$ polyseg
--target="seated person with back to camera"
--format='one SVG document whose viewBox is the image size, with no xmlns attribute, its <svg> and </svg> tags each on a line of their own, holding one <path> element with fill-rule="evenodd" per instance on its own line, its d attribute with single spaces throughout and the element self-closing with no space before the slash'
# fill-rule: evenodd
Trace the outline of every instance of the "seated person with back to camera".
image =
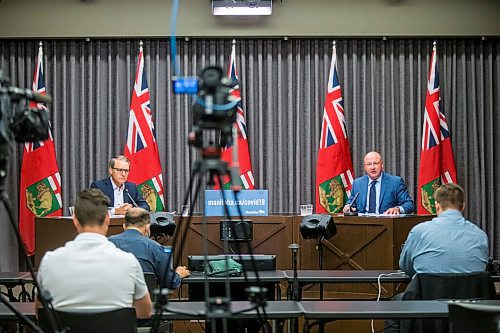
<svg viewBox="0 0 500 333">
<path fill-rule="evenodd" d="M 124 232 L 120 234 L 109 237 L 109 240 L 122 250 L 133 254 L 138 260 L 141 265 L 144 272 L 153 272 L 160 286 L 172 289 L 178 288 L 181 282 L 181 279 L 190 275 L 190 271 L 184 266 L 179 266 L 174 271 L 172 267 L 173 261 L 170 259 L 170 265 L 168 265 L 169 259 L 172 254 L 170 247 L 165 247 L 150 238 L 150 216 L 149 212 L 141 208 L 134 208 L 127 209 L 125 216 Z"/>
<path fill-rule="evenodd" d="M 124 215 L 129 208 L 136 206 L 150 211 L 150 207 L 140 192 L 136 184 L 127 181 L 130 170 L 130 160 L 126 157 L 122 155 L 116 155 L 108 163 L 108 172 L 110 177 L 95 181 L 89 186 L 92 188 L 98 188 L 106 195 L 107 195 L 110 201 L 111 213 L 115 215 Z"/>
<path fill-rule="evenodd" d="M 400 269 L 413 278 L 420 273 L 469 273 L 485 271 L 488 260 L 488 241 L 486 233 L 474 224 L 464 218 L 462 214 L 465 207 L 464 192 L 458 184 L 448 183 L 438 188 L 435 193 L 435 208 L 438 216 L 429 221 L 420 223 L 412 228 L 403 246 L 399 262 Z M 388 320 L 386 332 L 399 332 L 399 321 Z M 394 296 L 393 300 L 398 301 L 403 300 L 404 292 Z"/>
<path fill-rule="evenodd" d="M 64 311 L 89 310 L 104 310 L 135 307 L 137 318 L 146 319 L 151 317 L 152 305 L 141 267 L 137 259 L 131 254 L 120 250 L 106 238 L 110 220 L 107 208 L 109 200 L 99 189 L 86 189 L 79 193 L 75 205 L 73 219 L 73 223 L 78 233 L 74 240 L 55 250 L 46 252 L 40 263 L 37 278 L 41 287 L 51 295 L 54 309 Z M 35 309 L 42 307 L 40 301 L 36 298 Z"/>
<path fill-rule="evenodd" d="M 435 204 L 437 216 L 430 221 L 418 224 L 412 228 L 402 249 L 399 262 L 400 268 L 411 277 L 418 273 L 465 273 L 485 271 L 488 260 L 488 241 L 486 233 L 474 224 L 464 218 L 462 214 L 465 206 L 463 189 L 458 184 L 448 183 L 438 188 L 435 193 Z"/>
<path fill-rule="evenodd" d="M 384 169 L 384 163 L 381 156 L 378 152 L 370 152 L 364 156 L 364 167 L 366 174 L 354 180 L 348 202 L 343 208 L 343 212 L 346 213 L 350 211 L 352 202 L 355 196 L 359 194 L 357 198 L 357 211 L 360 213 L 383 214 L 397 215 L 402 214 L 409 214 L 413 213 L 415 209 L 414 204 L 401 177 L 392 175 L 383 171 Z"/>
</svg>

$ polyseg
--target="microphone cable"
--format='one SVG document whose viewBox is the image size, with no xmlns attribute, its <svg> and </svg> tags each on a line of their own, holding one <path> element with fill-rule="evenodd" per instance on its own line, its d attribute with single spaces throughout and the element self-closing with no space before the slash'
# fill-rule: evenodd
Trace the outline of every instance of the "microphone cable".
<svg viewBox="0 0 500 333">
<path fill-rule="evenodd" d="M 397 271 L 399 272 L 385 273 L 379 274 L 377 278 L 378 291 L 378 295 L 376 301 L 377 302 L 379 302 L 380 301 L 382 288 L 381 282 L 381 278 L 384 276 L 389 276 L 405 274 L 403 271 Z M 371 319 L 371 333 L 375 333 L 374 326 L 374 319 Z"/>
</svg>

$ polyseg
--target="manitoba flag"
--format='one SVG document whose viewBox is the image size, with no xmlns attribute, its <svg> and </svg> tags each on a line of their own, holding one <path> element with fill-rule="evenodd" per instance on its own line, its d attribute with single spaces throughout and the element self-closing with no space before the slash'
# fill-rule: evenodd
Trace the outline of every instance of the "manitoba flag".
<svg viewBox="0 0 500 333">
<path fill-rule="evenodd" d="M 254 179 L 250 157 L 248 140 L 244 112 L 242 108 L 241 97 L 235 58 L 236 53 L 235 46 L 235 42 L 233 39 L 232 49 L 228 73 L 228 77 L 232 79 L 231 94 L 237 102 L 237 109 L 236 122 L 238 137 L 238 160 L 240 171 L 238 182 L 232 185 L 228 176 L 223 178 L 224 186 L 225 189 L 230 189 L 231 185 L 240 186 L 244 189 L 249 190 L 254 189 Z M 230 167 L 233 166 L 232 159 L 233 148 L 232 145 L 228 145 L 222 150 L 221 159 L 229 164 Z"/>
<path fill-rule="evenodd" d="M 151 211 L 163 211 L 165 208 L 161 165 L 160 162 L 150 103 L 150 97 L 144 65 L 143 48 L 141 43 L 139 54 L 136 75 L 131 101 L 129 122 L 126 145 L 124 155 L 130 159 L 130 172 L 128 180 L 137 184 L 144 198 L 147 202 Z"/>
<path fill-rule="evenodd" d="M 442 183 L 456 183 L 456 171 L 450 138 L 450 134 L 441 103 L 437 64 L 437 54 L 436 45 L 434 45 L 431 57 L 424 114 L 423 125 L 422 143 L 418 184 L 418 214 L 435 214 L 436 210 L 434 204 L 434 192 Z"/>
<path fill-rule="evenodd" d="M 61 180 L 57 164 L 53 139 L 51 132 L 49 127 L 49 137 L 47 140 L 29 143 L 24 144 L 20 184 L 20 200 L 19 227 L 22 239 L 27 251 L 28 255 L 33 255 L 35 251 L 35 217 L 54 216 L 62 216 Z M 43 70 L 43 51 L 41 42 L 36 63 L 33 84 L 33 91 L 40 94 L 45 95 L 46 91 Z M 46 106 L 40 103 L 31 102 L 29 107 L 47 110 Z"/>
<path fill-rule="evenodd" d="M 336 47 L 334 42 L 332 53 L 332 57 L 329 75 L 326 98 L 324 108 L 320 141 L 316 173 L 316 213 L 336 213 L 341 211 L 346 202 L 352 186 L 354 175 L 351 158 L 349 142 L 347 136 L 341 89 L 338 76 L 337 69 Z"/>
</svg>

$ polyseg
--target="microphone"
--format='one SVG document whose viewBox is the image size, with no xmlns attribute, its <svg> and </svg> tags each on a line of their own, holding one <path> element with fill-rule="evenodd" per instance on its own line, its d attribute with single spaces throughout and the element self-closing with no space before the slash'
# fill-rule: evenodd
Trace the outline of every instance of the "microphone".
<svg viewBox="0 0 500 333">
<path fill-rule="evenodd" d="M 292 252 L 292 256 L 293 278 L 291 295 L 291 299 L 296 301 L 300 301 L 298 276 L 297 265 L 297 254 L 298 250 L 300 247 L 300 245 L 293 243 L 288 246 L 288 248 L 290 248 Z"/>
<path fill-rule="evenodd" d="M 138 207 L 137 203 L 135 201 L 131 196 L 129 193 L 128 189 L 125 187 L 124 191 L 132 202 L 134 207 Z"/>
<path fill-rule="evenodd" d="M 354 197 L 350 205 L 349 210 L 349 211 L 344 213 L 344 216 L 358 216 L 358 212 L 357 208 L 356 201 L 358 197 L 360 192 L 357 192 Z"/>
</svg>

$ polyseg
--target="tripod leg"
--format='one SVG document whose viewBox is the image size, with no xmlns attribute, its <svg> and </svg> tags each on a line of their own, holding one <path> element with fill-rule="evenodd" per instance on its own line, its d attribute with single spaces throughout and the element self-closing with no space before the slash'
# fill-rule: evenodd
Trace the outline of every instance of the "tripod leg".
<svg viewBox="0 0 500 333">
<path fill-rule="evenodd" d="M 180 216 L 179 227 L 176 232 L 177 235 L 181 235 L 181 237 L 175 237 L 172 246 L 172 248 L 175 254 L 175 259 L 173 254 L 168 257 L 167 267 L 171 267 L 173 262 L 173 267 L 178 267 L 181 261 L 182 251 L 182 247 L 186 239 L 192 216 L 192 208 L 184 226 L 183 221 L 183 215 Z M 170 286 L 163 286 L 163 280 L 160 279 L 159 287 L 160 291 L 159 296 L 155 303 L 156 308 L 155 319 L 153 320 L 151 332 L 156 332 L 160 325 L 162 308 L 168 301 L 167 296 L 162 294 L 161 290 Z M 189 181 L 189 187 L 183 201 L 183 205 L 186 205 L 191 195 L 195 178 L 198 172 L 198 168 L 194 168 Z M 201 177 L 198 177 L 198 182 L 194 198 L 191 202 L 191 208 L 197 198 L 198 190 L 201 183 Z M 179 249 L 178 249 L 179 240 L 181 245 Z M 178 250 L 178 252 L 174 251 Z"/>
<path fill-rule="evenodd" d="M 13 211 L 9 196 L 5 191 L 4 184 L 4 175 L 0 175 L 0 199 L 3 203 L 9 217 L 10 222 L 16 236 L 18 244 L 22 251 L 26 259 L 27 266 L 31 276 L 33 279 L 33 285 L 37 288 L 38 292 L 38 297 L 44 308 L 49 309 L 48 313 L 48 317 L 51 328 L 60 330 L 61 326 L 59 322 L 57 317 L 53 311 L 53 306 L 50 300 L 50 296 L 46 290 L 42 289 L 36 278 L 34 271 L 32 262 L 28 256 L 25 248 L 22 241 L 21 235 L 17 226 L 14 221 Z M 42 330 L 35 326 L 33 326 L 34 331 L 39 332 Z M 10 309 L 8 302 L 5 302 L 4 296 L 2 295 L 2 300 Z M 15 310 L 11 308 L 12 311 L 17 314 Z M 31 326 L 32 323 L 27 323 Z"/>
</svg>

